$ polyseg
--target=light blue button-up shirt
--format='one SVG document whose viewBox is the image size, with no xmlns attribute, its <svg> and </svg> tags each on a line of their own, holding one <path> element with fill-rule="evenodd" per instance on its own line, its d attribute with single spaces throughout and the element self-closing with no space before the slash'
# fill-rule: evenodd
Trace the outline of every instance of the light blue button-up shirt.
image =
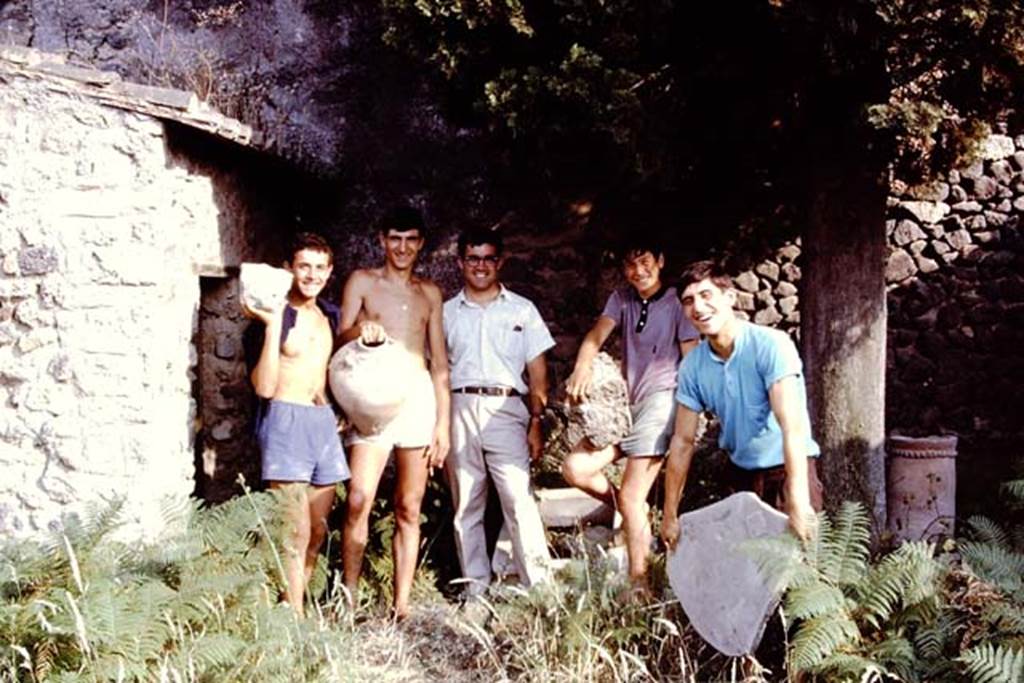
<svg viewBox="0 0 1024 683">
<path fill-rule="evenodd" d="M 463 290 L 443 305 L 444 328 L 451 371 L 450 378 L 452 389 L 471 386 L 503 387 L 515 389 L 523 395 L 529 391 L 523 375 L 527 363 L 554 346 L 555 342 L 534 304 L 529 300 L 501 286 L 499 294 L 494 300 L 483 306 L 469 300 Z"/>
<path fill-rule="evenodd" d="M 798 378 L 800 411 L 796 417 L 805 421 L 807 440 L 804 450 L 807 456 L 819 456 L 820 448 L 811 436 L 801 360 L 792 339 L 782 331 L 738 320 L 737 331 L 733 353 L 725 361 L 716 355 L 706 339 L 685 357 L 679 369 L 676 401 L 696 412 L 708 410 L 717 416 L 721 425 L 719 446 L 728 452 L 735 465 L 745 469 L 758 469 L 778 466 L 784 463 L 782 432 L 770 406 L 768 389 L 779 380 L 792 375 Z"/>
</svg>

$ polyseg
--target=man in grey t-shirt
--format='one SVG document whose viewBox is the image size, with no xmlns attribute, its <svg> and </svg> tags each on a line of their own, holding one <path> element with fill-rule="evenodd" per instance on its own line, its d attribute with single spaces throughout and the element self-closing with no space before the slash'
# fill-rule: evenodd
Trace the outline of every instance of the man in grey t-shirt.
<svg viewBox="0 0 1024 683">
<path fill-rule="evenodd" d="M 584 401 L 590 384 L 593 359 L 614 330 L 619 327 L 623 336 L 623 367 L 630 398 L 633 427 L 630 433 L 616 445 L 597 450 L 585 439 L 575 446 L 563 463 L 563 474 L 568 482 L 618 510 L 622 514 L 631 579 L 641 587 L 646 587 L 647 558 L 651 538 L 646 501 L 649 492 L 660 471 L 673 429 L 675 408 L 674 393 L 678 364 L 684 354 L 696 345 L 698 334 L 684 314 L 675 290 L 662 284 L 663 250 L 648 236 L 639 233 L 627 243 L 623 253 L 623 274 L 629 286 L 612 292 L 600 316 L 581 344 L 573 372 L 566 385 L 570 400 Z M 627 459 L 621 486 L 617 490 L 602 472 L 605 467 L 624 455 Z"/>
</svg>

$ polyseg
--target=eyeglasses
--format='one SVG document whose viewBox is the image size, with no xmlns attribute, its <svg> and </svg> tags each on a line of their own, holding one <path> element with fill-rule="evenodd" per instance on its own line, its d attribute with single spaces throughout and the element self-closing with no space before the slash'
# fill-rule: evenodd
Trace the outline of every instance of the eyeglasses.
<svg viewBox="0 0 1024 683">
<path fill-rule="evenodd" d="M 474 255 L 470 255 L 463 258 L 463 262 L 471 267 L 476 267 L 485 263 L 492 266 L 497 264 L 499 260 L 499 256 L 495 255 L 478 256 Z"/>
</svg>

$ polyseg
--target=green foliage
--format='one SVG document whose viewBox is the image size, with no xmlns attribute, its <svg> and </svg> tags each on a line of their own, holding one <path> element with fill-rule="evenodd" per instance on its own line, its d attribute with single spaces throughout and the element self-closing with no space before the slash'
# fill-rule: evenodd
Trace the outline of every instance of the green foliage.
<svg viewBox="0 0 1024 683">
<path fill-rule="evenodd" d="M 750 546 L 765 575 L 787 588 L 783 610 L 796 624 L 787 659 L 791 672 L 820 676 L 824 680 L 879 680 L 886 677 L 906 681 L 1018 681 L 1024 659 L 1024 601 L 1021 589 L 1024 554 L 1011 545 L 1011 537 L 989 519 L 977 518 L 970 520 L 975 539 L 959 542 L 964 566 L 936 556 L 934 546 L 924 543 L 907 543 L 873 561 L 869 555 L 868 514 L 858 505 L 846 503 L 833 520 L 823 515 L 817 538 L 802 547 L 791 537 L 758 541 Z"/>
<path fill-rule="evenodd" d="M 12 544 L 4 549 L 0 573 L 0 680 L 239 680 L 312 679 L 337 672 L 337 662 L 349 657 L 343 629 L 328 638 L 325 624 L 315 621 L 297 622 L 290 608 L 279 602 L 281 563 L 272 539 L 280 537 L 279 503 L 271 493 L 247 495 L 211 509 L 200 509 L 194 501 L 164 510 L 169 536 L 157 545 L 126 544 L 119 540 L 120 504 L 95 508 L 80 521 L 72 520 L 47 545 Z"/>
<path fill-rule="evenodd" d="M 957 660 L 964 663 L 966 672 L 975 683 L 1020 683 L 1024 678 L 1024 650 L 994 645 L 990 643 L 984 643 L 966 652 Z"/>
<path fill-rule="evenodd" d="M 597 551 L 569 564 L 552 583 L 528 592 L 510 588 L 499 594 L 497 600 L 480 600 L 490 617 L 488 628 L 475 627 L 474 634 L 498 669 L 513 680 L 688 680 L 695 672 L 691 654 L 699 640 L 694 633 L 679 626 L 682 616 L 675 603 L 651 603 L 632 590 L 601 552 Z M 664 576 L 664 572 L 654 568 L 652 576 Z M 706 678 L 708 669 L 701 669 Z"/>
<path fill-rule="evenodd" d="M 1024 8 L 1014 0 L 968 0 L 952 4 L 945 0 L 844 0 L 825 4 L 814 0 L 742 0 L 724 5 L 706 3 L 555 0 L 503 0 L 467 3 L 460 0 L 381 0 L 387 43 L 431 66 L 447 86 L 448 103 L 455 112 L 474 112 L 483 126 L 497 133 L 510 153 L 533 157 L 545 182 L 594 181 L 584 160 L 601 162 L 600 171 L 614 183 L 678 189 L 701 168 L 706 172 L 737 135 L 745 140 L 741 153 L 758 157 L 742 170 L 757 174 L 788 167 L 777 157 L 799 155 L 803 143 L 812 161 L 817 149 L 806 139 L 809 132 L 851 129 L 863 137 L 881 131 L 904 178 L 926 175 L 975 158 L 992 121 L 1019 108 L 1024 70 Z"/>
</svg>

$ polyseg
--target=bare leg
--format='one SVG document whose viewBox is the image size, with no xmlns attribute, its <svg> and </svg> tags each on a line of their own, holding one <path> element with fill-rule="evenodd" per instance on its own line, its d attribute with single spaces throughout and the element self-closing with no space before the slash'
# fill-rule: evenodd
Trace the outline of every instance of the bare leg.
<svg viewBox="0 0 1024 683">
<path fill-rule="evenodd" d="M 563 475 L 567 482 L 595 498 L 614 508 L 616 504 L 615 489 L 604 474 L 602 470 L 621 456 L 619 449 L 615 446 L 611 446 L 598 450 L 586 449 L 585 442 L 580 442 L 563 461 L 562 470 Z"/>
<path fill-rule="evenodd" d="M 344 525 L 342 545 L 343 580 L 352 600 L 356 601 L 359 580 L 365 550 L 368 538 L 368 521 L 380 479 L 389 454 L 381 448 L 368 444 L 354 444 L 349 452 L 349 463 L 351 477 L 347 485 L 347 513 Z"/>
<path fill-rule="evenodd" d="M 396 528 L 393 540 L 394 575 L 394 609 L 396 618 L 401 619 L 408 615 L 410 594 L 416 568 L 420 536 L 420 511 L 429 474 L 428 461 L 425 455 L 425 448 L 404 449 L 396 448 L 397 480 L 395 489 L 394 510 Z"/>
<path fill-rule="evenodd" d="M 281 491 L 288 528 L 284 541 L 285 599 L 301 619 L 304 615 L 305 571 L 304 566 L 310 535 L 309 507 L 306 490 L 307 486 L 304 482 L 269 482 L 270 487 Z"/>
<path fill-rule="evenodd" d="M 634 457 L 627 458 L 621 489 L 618 493 L 619 510 L 623 518 L 630 578 L 635 583 L 641 586 L 646 586 L 647 576 L 647 561 L 650 543 L 650 532 L 646 500 L 649 492 L 659 473 L 664 459 L 660 457 Z"/>
<path fill-rule="evenodd" d="M 306 550 L 304 571 L 305 583 L 307 588 L 317 561 L 318 556 L 328 532 L 327 518 L 331 511 L 335 500 L 335 484 L 325 486 L 309 485 L 307 492 L 308 505 L 310 524 L 310 539 Z"/>
</svg>

